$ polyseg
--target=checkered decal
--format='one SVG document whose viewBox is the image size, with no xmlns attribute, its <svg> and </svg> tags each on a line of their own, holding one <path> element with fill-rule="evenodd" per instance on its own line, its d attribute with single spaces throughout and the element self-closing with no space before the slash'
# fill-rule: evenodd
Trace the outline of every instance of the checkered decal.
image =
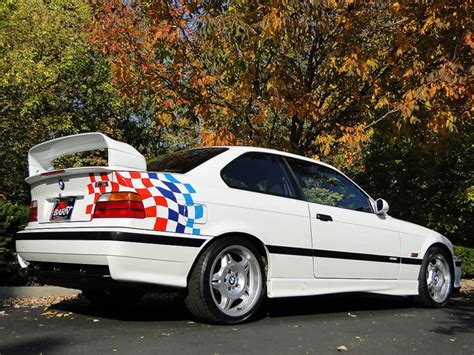
<svg viewBox="0 0 474 355">
<path fill-rule="evenodd" d="M 145 227 L 156 230 L 200 235 L 200 229 L 195 228 L 195 221 L 203 217 L 203 205 L 195 205 L 192 195 L 196 193 L 195 189 L 190 184 L 180 182 L 173 174 L 163 173 L 123 172 L 114 172 L 118 182 L 109 181 L 107 174 L 90 174 L 91 183 L 88 187 L 91 204 L 87 206 L 86 213 L 91 214 L 93 206 L 101 194 L 106 192 L 127 191 L 133 191 L 138 193 L 142 199 L 145 210 Z M 98 181 L 108 181 L 107 186 L 102 186 L 105 184 Z"/>
<path fill-rule="evenodd" d="M 107 173 L 93 174 L 89 174 L 90 182 L 87 186 L 89 196 L 86 197 L 86 215 L 92 216 L 94 206 L 98 199 L 101 194 L 108 192 L 116 192 L 120 191 L 119 184 L 110 180 Z"/>
</svg>

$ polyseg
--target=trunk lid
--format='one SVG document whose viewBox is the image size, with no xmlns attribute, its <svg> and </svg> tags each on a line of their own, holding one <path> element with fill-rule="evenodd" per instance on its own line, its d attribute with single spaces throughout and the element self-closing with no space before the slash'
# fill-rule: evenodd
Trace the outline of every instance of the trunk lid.
<svg viewBox="0 0 474 355">
<path fill-rule="evenodd" d="M 92 216 L 93 205 L 95 201 L 96 195 L 107 191 L 112 184 L 114 177 L 113 170 L 103 167 L 87 168 L 76 168 L 58 171 L 59 172 L 50 172 L 46 175 L 35 176 L 34 179 L 30 179 L 32 200 L 37 200 L 38 214 L 38 223 L 75 222 L 90 221 Z"/>
</svg>

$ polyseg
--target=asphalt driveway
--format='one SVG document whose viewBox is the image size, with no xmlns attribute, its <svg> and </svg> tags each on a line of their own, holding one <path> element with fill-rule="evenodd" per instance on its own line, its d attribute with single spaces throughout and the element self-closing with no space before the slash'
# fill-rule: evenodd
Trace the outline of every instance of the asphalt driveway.
<svg viewBox="0 0 474 355">
<path fill-rule="evenodd" d="M 260 319 L 252 323 L 235 326 L 212 326 L 194 322 L 178 296 L 150 296 L 130 310 L 105 311 L 91 305 L 81 298 L 64 301 L 46 308 L 19 307 L 7 306 L 0 310 L 0 354 L 29 354 L 82 353 L 86 354 L 119 353 L 188 354 L 225 354 L 246 353 L 267 354 L 310 353 L 327 354 L 341 352 L 365 354 L 394 354 L 409 353 L 452 354 L 474 354 L 474 298 L 470 295 L 453 299 L 449 307 L 442 309 L 431 309 L 415 308 L 411 302 L 405 298 L 379 296 L 363 294 L 340 295 L 281 299 L 268 302 L 267 310 Z"/>
</svg>

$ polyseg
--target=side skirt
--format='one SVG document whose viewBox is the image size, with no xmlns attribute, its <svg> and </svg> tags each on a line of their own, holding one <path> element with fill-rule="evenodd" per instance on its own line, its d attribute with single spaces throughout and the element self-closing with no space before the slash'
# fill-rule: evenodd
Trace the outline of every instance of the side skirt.
<svg viewBox="0 0 474 355">
<path fill-rule="evenodd" d="M 269 298 L 289 297 L 318 295 L 349 292 L 366 292 L 389 295 L 418 295 L 418 281 L 414 280 L 373 280 L 351 279 L 297 279 L 275 278 L 269 278 L 267 285 L 267 294 Z"/>
</svg>

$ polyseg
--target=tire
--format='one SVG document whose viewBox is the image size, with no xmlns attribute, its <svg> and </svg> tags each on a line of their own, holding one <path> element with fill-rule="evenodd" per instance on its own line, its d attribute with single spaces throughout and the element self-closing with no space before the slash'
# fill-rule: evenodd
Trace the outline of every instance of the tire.
<svg viewBox="0 0 474 355">
<path fill-rule="evenodd" d="M 188 284 L 188 292 L 185 301 L 190 312 L 200 321 L 218 324 L 235 324 L 250 320 L 256 315 L 266 293 L 265 270 L 263 260 L 257 248 L 245 238 L 235 236 L 220 239 L 211 244 L 199 258 L 192 271 Z"/>
<path fill-rule="evenodd" d="M 449 255 L 442 249 L 438 247 L 431 247 L 427 252 L 421 266 L 418 280 L 419 282 L 419 293 L 416 301 L 423 306 L 433 308 L 439 308 L 444 307 L 447 303 L 453 287 L 453 278 Z"/>
<path fill-rule="evenodd" d="M 82 290 L 82 294 L 92 303 L 99 306 L 109 309 L 117 307 L 129 307 L 134 305 L 140 301 L 144 295 L 143 291 L 139 289 L 125 288 L 114 288 L 112 289 L 100 289 Z"/>
</svg>

